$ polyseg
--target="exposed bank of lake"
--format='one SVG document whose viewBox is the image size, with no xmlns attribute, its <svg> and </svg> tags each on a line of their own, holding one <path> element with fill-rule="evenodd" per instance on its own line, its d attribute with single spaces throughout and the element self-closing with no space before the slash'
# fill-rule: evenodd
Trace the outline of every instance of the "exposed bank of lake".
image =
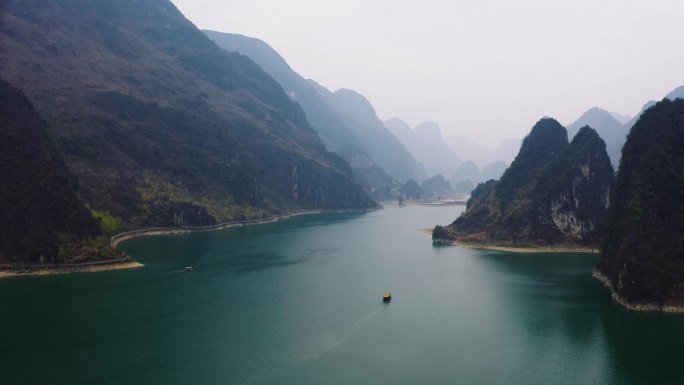
<svg viewBox="0 0 684 385">
<path fill-rule="evenodd" d="M 209 231 L 218 231 L 230 228 L 237 227 L 273 223 L 281 220 L 300 216 L 327 213 L 362 212 L 368 212 L 374 210 L 314 210 L 300 211 L 256 219 L 227 222 L 211 226 L 179 228 L 148 228 L 129 231 L 117 234 L 111 237 L 110 245 L 115 248 L 122 242 L 139 237 L 182 234 Z M 143 267 L 144 265 L 130 257 L 119 259 L 70 264 L 52 264 L 26 265 L 20 264 L 0 266 L 0 278 L 14 277 L 16 276 L 66 274 L 77 273 L 96 272 Z"/>
<path fill-rule="evenodd" d="M 618 294 L 608 277 L 607 277 L 598 270 L 594 270 L 592 274 L 594 278 L 601 282 L 604 286 L 610 290 L 612 299 L 621 306 L 631 311 L 648 312 L 679 313 L 684 313 L 684 306 L 680 305 L 674 305 L 651 303 L 635 303 L 627 301 Z"/>
</svg>

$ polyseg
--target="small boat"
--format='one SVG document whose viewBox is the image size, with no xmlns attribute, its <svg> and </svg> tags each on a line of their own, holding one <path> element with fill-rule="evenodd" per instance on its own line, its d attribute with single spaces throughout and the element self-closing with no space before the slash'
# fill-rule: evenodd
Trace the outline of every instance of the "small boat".
<svg viewBox="0 0 684 385">
<path fill-rule="evenodd" d="M 193 268 L 194 267 L 188 266 L 185 267 L 185 272 L 190 272 L 194 271 Z"/>
<path fill-rule="evenodd" d="M 385 302 L 390 302 L 392 298 L 391 292 L 385 292 L 382 299 L 384 303 Z"/>
</svg>

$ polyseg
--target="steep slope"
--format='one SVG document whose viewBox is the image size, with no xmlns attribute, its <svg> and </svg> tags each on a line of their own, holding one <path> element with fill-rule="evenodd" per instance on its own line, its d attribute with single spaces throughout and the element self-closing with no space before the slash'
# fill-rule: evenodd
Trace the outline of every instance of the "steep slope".
<svg viewBox="0 0 684 385">
<path fill-rule="evenodd" d="M 684 99 L 684 85 L 678 87 L 666 95 L 665 98 L 673 101 L 678 98 L 683 99 Z"/>
<path fill-rule="evenodd" d="M 45 122 L 34 109 L 31 103 L 21 92 L 0 78 L 0 168 L 0 183 L 3 187 L 0 191 L 0 220 L 3 230 L 0 234 L 0 263 L 26 263 L 38 261 L 45 263 L 66 262 L 73 258 L 93 258 L 93 253 L 87 254 L 83 245 L 101 232 L 99 223 L 78 198 L 78 181 L 70 172 L 50 140 Z M 106 242 L 99 257 L 107 257 L 111 255 Z"/>
<path fill-rule="evenodd" d="M 650 100 L 644 104 L 639 113 L 634 116 L 631 121 L 629 121 L 626 125 L 628 129 L 628 131 L 634 126 L 644 112 L 648 109 L 652 107 L 656 104 L 656 101 L 652 100 Z"/>
<path fill-rule="evenodd" d="M 298 103 L 304 111 L 308 120 L 320 136 L 328 150 L 335 152 L 343 157 L 350 165 L 358 181 L 369 191 L 382 196 L 380 192 L 390 190 L 398 185 L 384 170 L 375 164 L 369 154 L 375 150 L 368 148 L 361 142 L 350 128 L 346 127 L 333 109 L 326 104 L 315 89 L 301 76 L 292 69 L 281 55 L 266 43 L 258 39 L 236 34 L 231 34 L 206 30 L 202 31 L 220 47 L 230 52 L 238 52 L 251 58 L 281 85 L 291 99 Z"/>
<path fill-rule="evenodd" d="M 438 174 L 428 180 L 424 181 L 420 186 L 423 192 L 425 197 L 432 198 L 438 198 L 452 196 L 454 193 L 452 189 L 449 181 L 445 180 L 441 174 Z"/>
<path fill-rule="evenodd" d="M 539 121 L 525 139 L 519 154 L 495 186 L 483 186 L 483 196 L 472 203 L 472 207 L 445 229 L 451 238 L 469 242 L 481 242 L 515 246 L 554 245 L 570 245 L 597 246 L 603 227 L 603 220 L 609 201 L 608 197 L 613 181 L 613 171 L 603 142 L 594 130 L 588 127 L 582 128 L 568 146 L 566 130 L 555 120 L 546 118 Z"/>
<path fill-rule="evenodd" d="M 343 146 L 349 146 L 363 150 L 363 146 L 353 132 L 342 123 L 334 111 L 323 102 L 317 92 L 308 84 L 306 80 L 293 70 L 282 56 L 266 43 L 261 40 L 237 34 L 233 34 L 204 30 L 203 32 L 220 47 L 230 52 L 237 52 L 249 57 L 280 84 L 289 96 L 301 106 L 305 113 L 309 122 L 315 128 L 326 145 L 332 151 L 336 151 Z"/>
<path fill-rule="evenodd" d="M 657 306 L 670 305 L 684 305 L 684 238 L 681 233 L 684 228 L 684 120 L 684 99 L 672 101 L 665 99 L 644 112 L 632 129 L 625 144 L 610 209 L 606 235 L 603 245 L 603 257 L 597 269 L 607 277 L 619 298 L 631 305 L 652 304 Z"/>
<path fill-rule="evenodd" d="M 499 180 L 495 180 L 491 179 L 484 182 L 480 183 L 471 191 L 470 197 L 466 203 L 466 210 L 468 210 L 479 200 L 485 196 L 490 192 Z"/>
<path fill-rule="evenodd" d="M 631 121 L 634 118 L 630 115 L 624 114 L 612 111 L 609 113 L 619 122 L 624 125 Z"/>
<path fill-rule="evenodd" d="M 501 178 L 507 168 L 507 164 L 503 161 L 499 161 L 488 164 L 482 169 L 481 176 L 481 181 L 487 181 L 492 179 L 497 180 Z"/>
<path fill-rule="evenodd" d="M 318 93 L 324 102 L 334 110 L 345 125 L 351 129 L 368 150 L 369 154 L 375 163 L 389 174 L 393 178 L 402 183 L 410 179 L 416 178 L 421 179 L 425 177 L 416 161 L 406 148 L 382 123 L 377 116 L 371 103 L 363 96 L 353 90 L 343 89 L 331 92 L 310 79 L 308 82 Z"/>
<path fill-rule="evenodd" d="M 384 126 L 396 136 L 415 158 L 419 163 L 423 165 L 428 176 L 437 174 L 452 175 L 456 168 L 461 162 L 460 158 L 452 149 L 447 146 L 442 137 L 439 126 L 433 122 L 422 122 L 412 129 L 403 121 L 398 118 L 393 118 L 384 122 Z"/>
<path fill-rule="evenodd" d="M 567 127 L 569 137 L 574 137 L 581 127 L 589 126 L 595 129 L 601 138 L 605 141 L 608 154 L 615 169 L 617 169 L 621 154 L 621 150 L 628 132 L 628 127 L 621 123 L 609 112 L 597 107 L 593 107 L 587 111 L 578 119 Z"/>
<path fill-rule="evenodd" d="M 328 152 L 300 109 L 273 79 L 247 57 L 220 49 L 179 13 L 168 0 L 150 0 L 142 2 L 47 0 L 6 1 L 0 35 L 2 42 L 0 75 L 20 85 L 48 122 L 58 150 L 81 183 L 81 197 L 92 207 L 122 220 L 132 227 L 157 225 L 194 226 L 290 210 L 320 208 L 361 208 L 375 206 L 373 202 L 354 181 L 349 165 L 339 157 Z"/>
<path fill-rule="evenodd" d="M 413 130 L 418 143 L 422 143 L 422 155 L 418 157 L 419 161 L 424 164 L 429 174 L 434 173 L 440 173 L 444 175 L 451 175 L 461 163 L 462 161 L 458 154 L 448 147 L 444 141 L 439 125 L 433 122 L 427 121 L 418 124 Z"/>
</svg>

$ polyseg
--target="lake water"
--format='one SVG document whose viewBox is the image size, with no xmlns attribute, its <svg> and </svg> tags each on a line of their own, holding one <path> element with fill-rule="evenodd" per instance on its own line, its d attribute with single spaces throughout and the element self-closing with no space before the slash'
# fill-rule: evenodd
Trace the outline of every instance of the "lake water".
<svg viewBox="0 0 684 385">
<path fill-rule="evenodd" d="M 271 224 L 183 235 L 140 238 L 124 242 L 121 247 L 147 266 L 141 269 L 55 276 L 0 279 L 0 384 L 483 384 L 684 384 L 684 317 L 679 315 L 633 313 L 614 305 L 607 290 L 590 277 L 598 256 L 589 254 L 519 254 L 433 246 L 429 236 L 416 230 L 450 222 L 459 215 L 463 206 L 411 206 L 368 213 L 325 214 L 295 218 Z M 380 296 L 391 289 L 393 302 L 383 305 Z M 196 270 L 190 274 L 182 270 L 188 264 Z"/>
</svg>

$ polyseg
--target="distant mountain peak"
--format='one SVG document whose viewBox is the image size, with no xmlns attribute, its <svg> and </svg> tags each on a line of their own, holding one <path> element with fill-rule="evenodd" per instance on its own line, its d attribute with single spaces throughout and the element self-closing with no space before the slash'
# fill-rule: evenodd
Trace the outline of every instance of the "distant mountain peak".
<svg viewBox="0 0 684 385">
<path fill-rule="evenodd" d="M 333 92 L 333 96 L 339 101 L 356 110 L 362 111 L 366 114 L 371 115 L 376 115 L 375 109 L 367 98 L 361 94 L 356 91 L 350 89 L 342 88 Z"/>
<path fill-rule="evenodd" d="M 566 146 L 568 142 L 566 129 L 555 119 L 548 117 L 544 117 L 537 122 L 533 127 L 530 133 L 523 142 L 521 153 L 525 150 L 530 150 L 540 145 L 539 141 L 547 139 L 553 141 L 553 145 L 565 142 Z"/>
<path fill-rule="evenodd" d="M 218 45 L 230 52 L 236 52 L 244 54 L 248 46 L 250 51 L 249 57 L 261 66 L 269 73 L 271 69 L 282 68 L 286 68 L 293 71 L 287 62 L 268 44 L 264 41 L 260 39 L 240 34 L 229 33 L 225 33 L 209 30 L 202 30 L 202 32 L 210 38 L 218 43 Z"/>
<path fill-rule="evenodd" d="M 615 114 L 598 107 L 592 107 L 581 115 L 576 121 L 567 126 L 568 134 L 570 138 L 574 137 L 582 127 L 589 126 L 595 130 L 601 138 L 605 141 L 609 157 L 614 168 L 618 166 L 621 153 L 620 152 L 628 131 L 627 126 L 615 117 Z M 627 119 L 627 116 L 623 116 L 622 119 Z"/>
<path fill-rule="evenodd" d="M 423 165 L 428 175 L 442 174 L 447 176 L 452 175 L 461 160 L 458 154 L 446 144 L 443 138 L 438 124 L 431 121 L 426 121 L 422 122 L 412 129 L 403 121 L 397 118 L 386 120 L 385 125 L 409 150 L 419 163 Z"/>
<path fill-rule="evenodd" d="M 672 100 L 674 100 L 678 98 L 684 99 L 684 85 L 678 87 L 666 95 L 665 98 Z"/>
<path fill-rule="evenodd" d="M 476 243 L 490 243 L 515 246 L 571 244 L 598 245 L 614 176 L 603 142 L 596 132 L 588 126 L 581 128 L 572 143 L 568 144 L 566 131 L 555 119 L 540 119 L 525 139 L 517 157 L 498 182 L 487 182 L 476 189 L 466 211 L 455 221 L 445 228 L 437 227 L 433 233 L 433 239 L 438 242 L 450 239 Z"/>
<path fill-rule="evenodd" d="M 437 123 L 430 121 L 423 121 L 417 125 L 414 129 L 415 132 L 423 136 L 428 137 L 432 140 L 437 141 L 442 141 L 443 139 L 439 125 Z"/>
<path fill-rule="evenodd" d="M 619 122 L 617 118 L 614 115 L 614 114 L 606 110 L 599 107 L 592 107 L 584 113 L 580 119 L 583 117 L 588 118 L 592 118 L 597 119 L 597 118 L 610 120 L 614 120 Z"/>
<path fill-rule="evenodd" d="M 632 120 L 633 116 L 626 114 L 619 113 L 614 111 L 610 111 L 610 114 L 618 121 L 622 124 L 626 124 Z"/>
</svg>

